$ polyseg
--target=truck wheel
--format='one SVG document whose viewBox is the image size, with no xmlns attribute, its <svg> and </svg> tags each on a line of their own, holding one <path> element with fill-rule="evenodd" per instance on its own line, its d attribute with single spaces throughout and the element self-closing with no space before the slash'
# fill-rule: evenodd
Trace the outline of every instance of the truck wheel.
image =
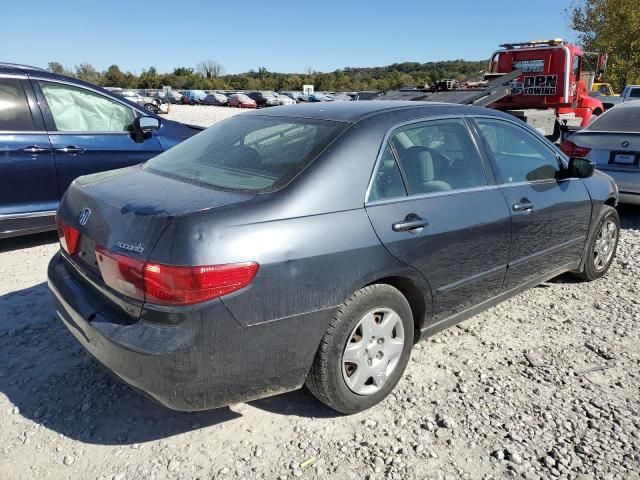
<svg viewBox="0 0 640 480">
<path fill-rule="evenodd" d="M 316 354 L 306 385 L 314 396 L 329 407 L 341 413 L 352 414 L 369 408 L 383 400 L 393 389 L 402 376 L 408 362 L 413 344 L 414 330 L 412 311 L 405 297 L 394 287 L 383 284 L 376 284 L 359 289 L 341 306 L 331 320 Z"/>
<path fill-rule="evenodd" d="M 612 207 L 607 205 L 603 205 L 598 221 L 595 224 L 595 228 L 591 233 L 586 246 L 583 269 L 574 274 L 583 280 L 592 281 L 605 275 L 610 267 L 616 252 L 620 231 L 620 221 L 617 211 Z"/>
</svg>

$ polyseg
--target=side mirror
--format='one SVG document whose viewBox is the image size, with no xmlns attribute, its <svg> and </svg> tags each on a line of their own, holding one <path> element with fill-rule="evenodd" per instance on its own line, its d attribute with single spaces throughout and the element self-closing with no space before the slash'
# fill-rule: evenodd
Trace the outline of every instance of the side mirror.
<svg viewBox="0 0 640 480">
<path fill-rule="evenodd" d="M 134 121 L 134 131 L 142 133 L 149 133 L 154 130 L 160 129 L 160 122 L 157 118 L 146 116 L 139 116 Z"/>
<path fill-rule="evenodd" d="M 576 157 L 571 157 L 569 161 L 567 172 L 567 177 L 576 178 L 588 178 L 592 176 L 595 170 L 595 163 L 592 161 L 584 158 Z"/>
</svg>

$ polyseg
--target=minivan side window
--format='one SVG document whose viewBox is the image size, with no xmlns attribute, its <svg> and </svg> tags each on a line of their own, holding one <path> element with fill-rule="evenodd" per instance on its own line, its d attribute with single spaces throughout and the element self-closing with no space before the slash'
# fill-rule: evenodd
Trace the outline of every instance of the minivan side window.
<svg viewBox="0 0 640 480">
<path fill-rule="evenodd" d="M 58 131 L 77 132 L 125 132 L 131 130 L 135 116 L 133 109 L 109 98 L 85 89 L 63 84 L 41 81 L 39 84 L 47 102 Z"/>
<path fill-rule="evenodd" d="M 34 131 L 35 127 L 29 106 L 21 83 L 19 79 L 11 78 L 0 78 L 0 131 L 10 131 L 14 132 L 25 131 Z"/>
<path fill-rule="evenodd" d="M 385 147 L 379 161 L 373 180 L 369 194 L 368 201 L 373 201 L 389 199 L 401 197 L 405 197 L 407 194 L 400 171 L 389 144 L 385 141 Z"/>
<path fill-rule="evenodd" d="M 530 182 L 534 181 L 554 179 L 560 169 L 558 155 L 545 145 L 531 133 L 520 127 L 506 121 L 482 118 L 477 118 L 476 122 L 485 141 L 486 146 L 492 155 L 502 183 Z"/>
<path fill-rule="evenodd" d="M 422 194 L 486 186 L 487 180 L 482 162 L 465 122 L 459 118 L 452 118 L 425 122 L 404 127 L 394 133 L 391 138 L 391 142 L 397 153 L 398 159 L 405 176 L 409 195 Z"/>
</svg>

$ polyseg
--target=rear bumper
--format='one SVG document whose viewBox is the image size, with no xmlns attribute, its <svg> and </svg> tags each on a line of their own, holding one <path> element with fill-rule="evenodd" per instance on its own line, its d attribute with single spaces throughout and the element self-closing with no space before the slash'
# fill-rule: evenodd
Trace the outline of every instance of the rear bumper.
<svg viewBox="0 0 640 480">
<path fill-rule="evenodd" d="M 619 202 L 629 204 L 640 204 L 640 171 L 631 172 L 599 167 L 598 168 L 614 179 L 619 191 Z"/>
<path fill-rule="evenodd" d="M 196 309 L 166 311 L 168 322 L 162 325 L 145 321 L 130 322 L 116 312 L 103 297 L 75 271 L 73 266 L 58 253 L 53 258 L 48 267 L 49 286 L 52 291 L 57 314 L 74 336 L 91 355 L 125 382 L 169 408 L 184 411 L 203 410 L 268 396 L 299 388 L 304 383 L 329 315 L 326 310 L 251 326 L 242 326 L 234 319 L 220 300 L 211 301 Z"/>
</svg>

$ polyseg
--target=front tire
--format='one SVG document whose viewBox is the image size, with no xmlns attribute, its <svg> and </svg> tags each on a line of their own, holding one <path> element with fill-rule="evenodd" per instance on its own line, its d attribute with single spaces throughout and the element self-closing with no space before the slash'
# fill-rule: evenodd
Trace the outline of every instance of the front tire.
<svg viewBox="0 0 640 480">
<path fill-rule="evenodd" d="M 596 223 L 596 227 L 592 232 L 586 246 L 584 264 L 581 271 L 576 272 L 576 276 L 587 281 L 593 281 L 605 275 L 610 267 L 616 252 L 620 234 L 620 222 L 618 212 L 612 207 L 607 205 L 603 205 L 601 212 Z"/>
<path fill-rule="evenodd" d="M 412 311 L 405 297 L 394 287 L 384 284 L 376 284 L 359 289 L 341 306 L 331 320 L 319 347 L 306 383 L 307 387 L 316 398 L 339 413 L 352 414 L 374 406 L 385 398 L 393 389 L 400 379 L 408 363 L 413 344 L 414 330 Z"/>
</svg>

